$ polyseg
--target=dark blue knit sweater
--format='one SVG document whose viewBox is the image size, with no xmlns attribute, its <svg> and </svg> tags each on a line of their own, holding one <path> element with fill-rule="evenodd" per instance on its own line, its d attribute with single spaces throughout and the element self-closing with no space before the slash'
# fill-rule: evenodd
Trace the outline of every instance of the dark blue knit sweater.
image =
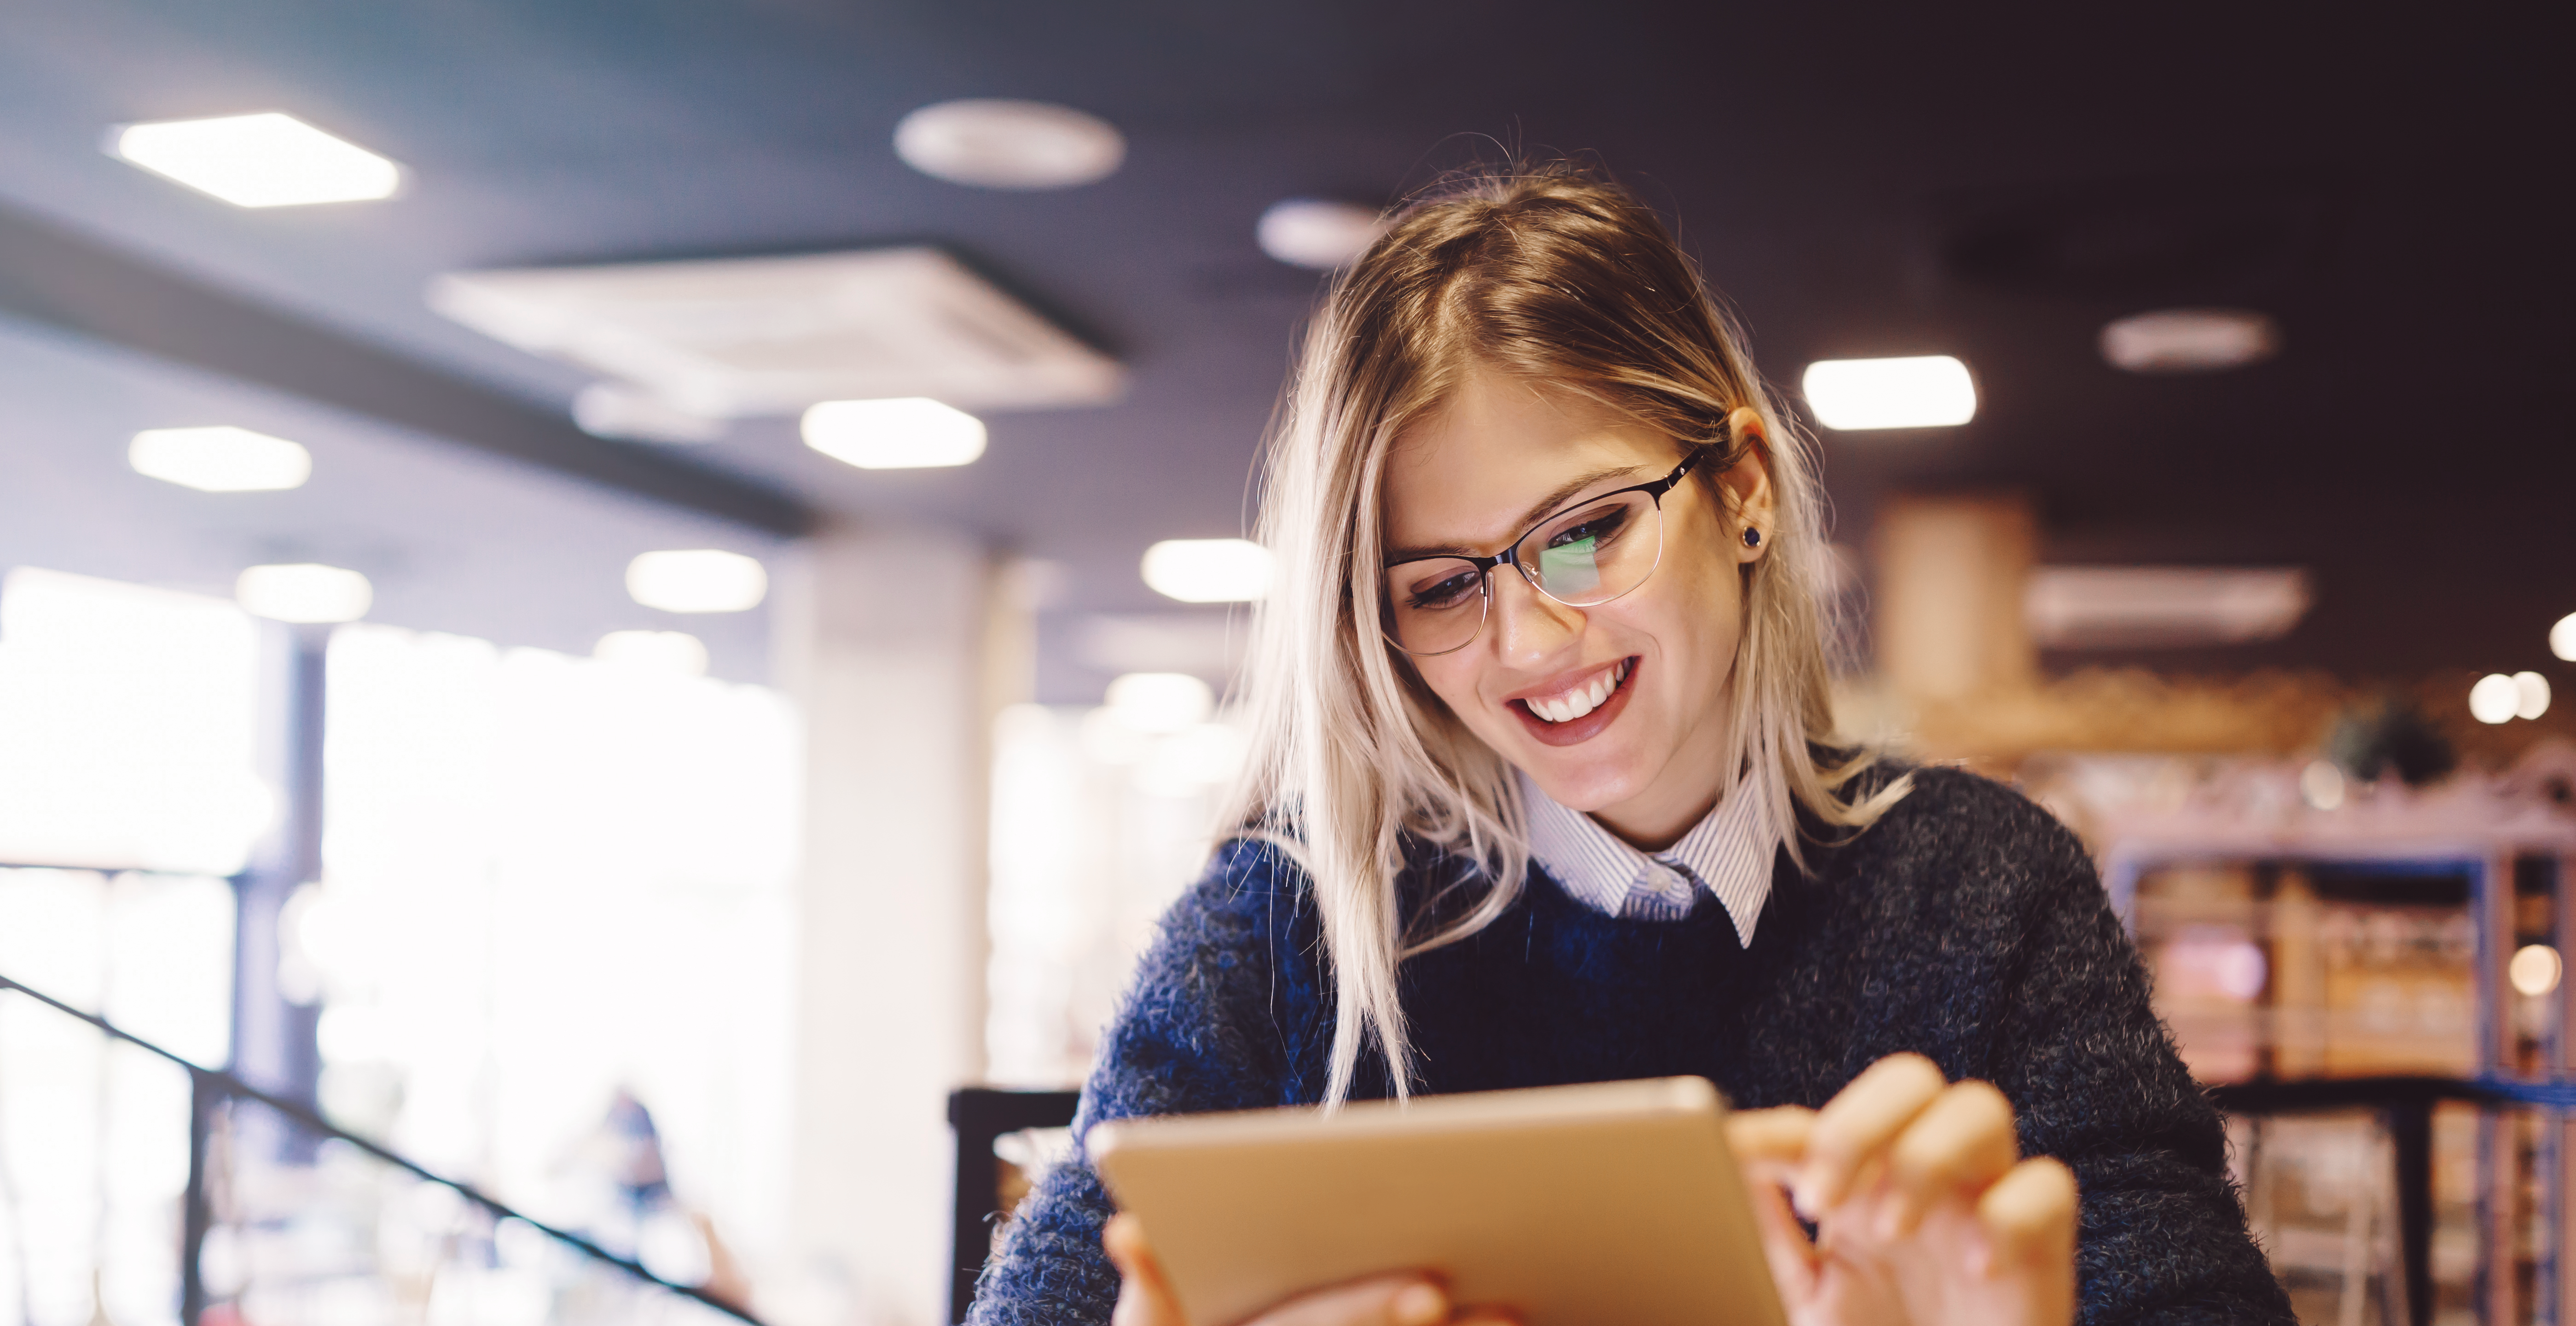
<svg viewBox="0 0 2576 1326">
<path fill-rule="evenodd" d="M 1870 1062 L 1901 1050 L 1927 1054 L 1953 1077 L 1992 1080 L 2016 1105 L 2024 1153 L 2059 1156 L 2079 1177 L 2081 1317 L 2085 1323 L 2292 1321 L 2225 1174 L 2220 1119 L 2184 1069 L 2149 1005 L 2147 980 L 2079 842 L 2047 814 L 2003 786 L 1954 770 L 1927 769 L 1880 823 L 1834 847 L 1809 847 L 1810 874 L 1780 858 L 1754 943 L 1742 947 L 1723 907 L 1706 904 L 1678 923 L 1617 920 L 1581 906 L 1537 872 L 1512 910 L 1472 939 L 1410 960 L 1401 975 L 1423 1090 L 1449 1092 L 1683 1074 L 1709 1077 L 1739 1106 L 1821 1105 Z M 1331 988 L 1305 876 L 1269 847 L 1235 842 L 1167 916 L 1085 1089 L 1079 1129 L 1105 1118 L 1312 1103 L 1321 1096 L 1331 1032 Z M 971 1319 L 986 1326 L 1107 1322 L 1118 1282 L 1097 1241 L 1111 1206 L 1095 1175 L 1078 1161 L 1058 1169 L 1027 1201 L 985 1273 Z M 1461 867 L 1425 852 L 1400 881 L 1408 908 L 1418 911 Z M 1359 1094 L 1384 1094 L 1382 1071 Z"/>
</svg>

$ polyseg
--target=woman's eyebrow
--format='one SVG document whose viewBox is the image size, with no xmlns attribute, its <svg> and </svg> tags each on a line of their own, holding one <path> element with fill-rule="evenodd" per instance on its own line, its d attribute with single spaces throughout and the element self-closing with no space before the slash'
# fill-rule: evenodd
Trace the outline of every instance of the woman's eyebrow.
<svg viewBox="0 0 2576 1326">
<path fill-rule="evenodd" d="M 1578 493 L 1606 479 L 1634 475 L 1647 467 L 1637 465 L 1603 468 L 1579 475 L 1560 485 L 1533 504 L 1514 525 L 1515 532 L 1524 531 L 1554 511 Z M 1463 545 L 1438 546 L 1392 549 L 1386 553 L 1387 561 L 1394 562 L 1434 556 L 1484 556 Z"/>
</svg>

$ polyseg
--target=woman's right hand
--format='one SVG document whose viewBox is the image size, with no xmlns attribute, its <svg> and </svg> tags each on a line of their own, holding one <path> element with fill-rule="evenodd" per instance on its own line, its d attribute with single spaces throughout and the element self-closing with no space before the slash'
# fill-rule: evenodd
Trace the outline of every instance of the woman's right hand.
<svg viewBox="0 0 2576 1326">
<path fill-rule="evenodd" d="M 1370 1277 L 1301 1294 L 1262 1313 L 1240 1326 L 1439 1326 L 1444 1323 L 1479 1326 L 1514 1326 L 1513 1318 L 1486 1310 L 1456 1310 L 1439 1281 L 1419 1273 L 1397 1273 Z M 1189 1326 L 1136 1217 L 1124 1212 L 1113 1217 L 1103 1230 L 1102 1245 L 1123 1279 L 1111 1326 Z M 1226 1323 L 1203 1323 L 1196 1326 L 1232 1326 Z"/>
</svg>

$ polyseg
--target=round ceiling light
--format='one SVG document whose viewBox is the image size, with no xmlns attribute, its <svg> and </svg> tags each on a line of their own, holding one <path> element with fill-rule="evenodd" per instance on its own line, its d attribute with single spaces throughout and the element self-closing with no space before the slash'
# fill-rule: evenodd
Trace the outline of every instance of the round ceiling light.
<svg viewBox="0 0 2576 1326">
<path fill-rule="evenodd" d="M 1375 210 L 1344 202 L 1299 198 L 1278 202 L 1263 212 L 1255 230 L 1260 247 L 1269 256 L 1289 265 L 1332 271 L 1357 260 L 1384 231 L 1385 223 Z"/>
<path fill-rule="evenodd" d="M 2111 321 L 2100 330 L 2099 347 L 2104 359 L 2117 368 L 2143 375 L 2218 371 L 2247 366 L 2273 357 L 2280 349 L 2280 329 L 2271 318 L 2259 312 L 2237 309 L 2171 309 L 2138 314 Z"/>
<path fill-rule="evenodd" d="M 1018 100 L 964 99 L 931 104 L 908 113 L 897 125 L 893 142 L 900 159 L 921 172 L 953 183 L 1000 189 L 1052 189 L 1088 184 L 1112 175 L 1124 160 L 1125 144 L 1117 129 L 1098 117 L 1060 105 Z"/>
</svg>

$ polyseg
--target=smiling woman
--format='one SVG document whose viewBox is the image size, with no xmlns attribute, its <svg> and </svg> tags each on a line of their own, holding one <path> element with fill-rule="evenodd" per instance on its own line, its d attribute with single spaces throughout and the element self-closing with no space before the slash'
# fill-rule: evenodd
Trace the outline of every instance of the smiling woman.
<svg viewBox="0 0 2576 1326">
<path fill-rule="evenodd" d="M 1790 1321 L 2059 1325 L 2086 1320 L 2289 1320 L 2225 1175 L 2221 1128 L 2149 1008 L 2145 977 L 2080 844 L 2017 793 L 1953 770 L 1910 770 L 1833 741 L 1823 646 L 1824 533 L 1813 462 L 1660 220 L 1621 188 L 1569 167 L 1466 178 L 1408 207 L 1336 283 L 1311 333 L 1267 462 L 1262 531 L 1275 559 L 1251 657 L 1252 760 L 1235 804 L 1236 838 L 1170 914 L 1099 1054 L 1077 1128 L 1109 1119 L 1664 1076 L 1708 1077 L 1736 1103 L 1727 1136 L 1754 1186 L 1754 1218 Z M 1112 1210 L 1097 1176 L 1080 1161 L 1059 1167 L 1025 1205 L 987 1270 L 974 1321 L 1182 1326 L 1150 1229 Z M 1514 1319 L 1514 1304 L 1450 1302 L 1443 1266 L 1420 1266 L 1291 1296 L 1249 1326 L 1409 1326 Z M 1500 1256 L 1564 1255 L 1535 1240 Z"/>
</svg>

